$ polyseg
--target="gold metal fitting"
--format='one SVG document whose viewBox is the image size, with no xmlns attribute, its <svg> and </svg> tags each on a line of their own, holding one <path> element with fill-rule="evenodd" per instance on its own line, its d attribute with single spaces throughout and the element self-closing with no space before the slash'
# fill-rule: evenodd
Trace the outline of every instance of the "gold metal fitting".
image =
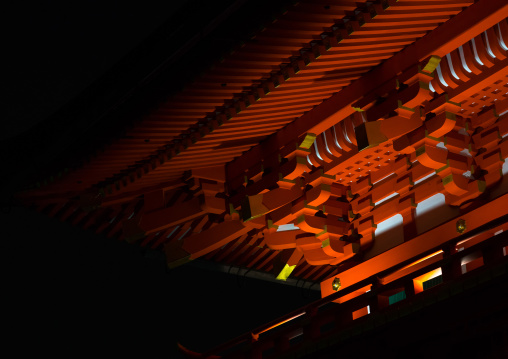
<svg viewBox="0 0 508 359">
<path fill-rule="evenodd" d="M 341 285 L 340 278 L 339 279 L 338 277 L 333 280 L 332 287 L 334 291 L 338 291 L 340 289 Z"/>
<path fill-rule="evenodd" d="M 457 232 L 461 234 L 465 232 L 466 228 L 466 221 L 464 219 L 460 219 L 456 222 L 456 226 Z"/>
</svg>

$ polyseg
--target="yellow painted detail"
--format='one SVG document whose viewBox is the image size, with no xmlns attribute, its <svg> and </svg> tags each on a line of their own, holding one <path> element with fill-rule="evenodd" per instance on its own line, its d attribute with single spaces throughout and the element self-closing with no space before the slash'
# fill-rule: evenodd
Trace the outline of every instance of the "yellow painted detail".
<svg viewBox="0 0 508 359">
<path fill-rule="evenodd" d="M 316 206 L 312 206 L 307 204 L 307 201 L 303 202 L 305 203 L 304 207 L 310 209 L 318 211 L 322 209 Z"/>
<path fill-rule="evenodd" d="M 456 102 L 450 101 L 449 100 L 449 96 L 446 92 L 445 94 L 445 98 L 446 102 L 452 105 L 460 107 L 461 105 L 461 104 Z"/>
<path fill-rule="evenodd" d="M 428 130 L 425 130 L 425 137 L 436 141 L 441 142 L 441 138 L 430 136 L 429 137 L 429 133 Z"/>
<path fill-rule="evenodd" d="M 478 180 L 477 182 L 479 191 L 482 192 L 484 192 L 486 188 L 486 182 L 484 181 Z"/>
<path fill-rule="evenodd" d="M 355 253 L 359 253 L 361 248 L 360 244 L 358 243 L 351 243 L 352 248 L 352 252 Z M 373 237 L 374 239 L 374 235 L 373 233 Z"/>
<path fill-rule="evenodd" d="M 302 164 L 307 165 L 307 158 L 305 157 L 298 156 L 297 155 L 296 160 L 298 164 Z"/>
<path fill-rule="evenodd" d="M 279 181 L 288 182 L 286 183 L 296 184 L 296 181 L 294 180 L 285 179 L 282 174 L 282 173 L 279 172 Z"/>
<path fill-rule="evenodd" d="M 303 148 L 308 149 L 312 146 L 317 136 L 315 135 L 317 134 L 307 133 L 305 138 L 299 147 Z"/>
<path fill-rule="evenodd" d="M 238 214 L 239 212 L 235 209 L 231 203 L 229 205 L 229 210 L 231 215 L 235 213 Z"/>
<path fill-rule="evenodd" d="M 417 157 L 425 153 L 425 146 L 423 146 L 417 149 L 416 150 L 416 155 Z"/>
<path fill-rule="evenodd" d="M 324 227 L 323 231 L 320 232 L 315 235 L 315 237 L 318 237 L 327 233 L 327 225 L 324 225 Z"/>
<path fill-rule="evenodd" d="M 424 68 L 423 71 L 429 73 L 433 73 L 439 64 L 441 60 L 441 57 L 434 55 L 433 54 Z"/>
<path fill-rule="evenodd" d="M 449 166 L 449 161 L 447 158 L 447 162 L 445 166 L 444 164 L 444 166 L 440 168 L 435 170 L 436 174 L 448 168 Z"/>
<path fill-rule="evenodd" d="M 453 175 L 451 174 L 447 176 L 442 179 L 442 182 L 444 186 L 445 186 L 450 183 L 453 182 Z"/>
<path fill-rule="evenodd" d="M 402 100 L 398 100 L 398 108 L 408 111 L 409 111 L 414 113 L 415 112 L 415 108 L 411 108 L 404 106 L 403 105 L 401 101 Z"/>
<path fill-rule="evenodd" d="M 267 222 L 267 228 L 273 228 L 278 229 L 279 227 L 278 225 L 274 225 L 272 220 L 270 219 L 268 219 Z"/>
<path fill-rule="evenodd" d="M 323 182 L 320 186 L 321 190 L 327 192 L 331 192 L 331 185 L 324 183 Z"/>
<path fill-rule="evenodd" d="M 456 115 L 454 113 L 450 112 L 445 111 L 447 112 L 445 112 L 446 118 L 451 120 L 456 121 Z"/>
<path fill-rule="evenodd" d="M 286 263 L 284 267 L 282 270 L 276 278 L 278 280 L 286 281 L 296 266 L 297 265 L 290 266 L 287 264 Z"/>
</svg>

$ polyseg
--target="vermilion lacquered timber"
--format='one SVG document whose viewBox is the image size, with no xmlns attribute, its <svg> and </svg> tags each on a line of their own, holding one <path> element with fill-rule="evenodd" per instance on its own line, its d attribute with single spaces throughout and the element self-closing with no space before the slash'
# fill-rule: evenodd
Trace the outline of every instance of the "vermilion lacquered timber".
<svg viewBox="0 0 508 359">
<path fill-rule="evenodd" d="M 311 0 L 298 2 L 256 35 L 191 84 L 157 108 L 87 164 L 38 189 L 19 193 L 19 198 L 60 219 L 114 237 L 164 251 L 170 268 L 198 258 L 270 272 L 281 281 L 290 276 L 320 282 L 323 297 L 335 295 L 340 279 L 340 292 L 410 260 L 418 263 L 432 251 L 506 213 L 508 140 L 508 4 L 505 0 L 443 1 L 384 0 L 369 2 L 338 1 L 329 3 Z M 352 297 L 364 293 L 364 285 L 351 293 Z M 403 268 L 405 276 L 420 267 Z M 474 237 L 478 243 L 493 236 Z M 508 229 L 502 224 L 496 231 Z"/>
</svg>

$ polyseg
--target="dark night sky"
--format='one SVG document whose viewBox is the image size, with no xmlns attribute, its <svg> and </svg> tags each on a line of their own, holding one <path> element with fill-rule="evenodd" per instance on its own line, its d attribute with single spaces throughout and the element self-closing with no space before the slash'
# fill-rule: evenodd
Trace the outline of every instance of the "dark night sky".
<svg viewBox="0 0 508 359">
<path fill-rule="evenodd" d="M 319 292 L 219 272 L 207 271 L 187 265 L 167 272 L 163 260 L 137 246 L 106 238 L 21 207 L 3 208 L 1 216 L 2 240 L 1 250 L 3 307 L 2 324 L 7 330 L 7 342 L 11 343 L 20 357 L 36 354 L 49 354 L 53 357 L 73 357 L 77 354 L 94 354 L 103 352 L 115 356 L 135 354 L 142 358 L 180 358 L 176 348 L 177 340 L 196 351 L 208 349 L 319 298 Z"/>
<path fill-rule="evenodd" d="M 297 288 L 184 266 L 168 273 L 162 260 L 136 246 L 107 239 L 23 208 L 8 208 L 2 198 L 1 237 L 3 311 L 1 319 L 5 341 L 13 348 L 16 357 L 40 356 L 71 357 L 86 355 L 101 357 L 178 358 L 176 340 L 194 350 L 204 350 L 286 313 L 319 297 L 319 292 L 309 292 Z M 145 1 L 142 6 L 115 1 L 60 2 L 12 2 L 4 13 L 3 52 L 8 64 L 4 66 L 3 93 L 4 120 L 0 121 L 0 140 L 18 135 L 51 115 L 105 72 L 168 18 L 181 3 L 173 0 L 165 2 Z"/>
<path fill-rule="evenodd" d="M 10 121 L 0 121 L 0 140 L 16 135 L 51 115 L 68 101 L 75 97 L 109 69 L 172 15 L 186 0 L 127 2 L 116 0 L 101 1 L 91 0 L 82 2 L 46 1 L 42 2 L 30 1 L 12 1 L 3 9 L 2 34 L 3 60 L 7 62 L 3 67 L 2 85 L 5 89 L 5 95 L 2 99 L 4 117 Z"/>
</svg>

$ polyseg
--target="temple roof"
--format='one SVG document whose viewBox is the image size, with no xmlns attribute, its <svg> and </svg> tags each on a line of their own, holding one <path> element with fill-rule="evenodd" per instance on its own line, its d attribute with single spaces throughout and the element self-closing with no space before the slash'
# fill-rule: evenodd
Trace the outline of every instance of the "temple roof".
<svg viewBox="0 0 508 359">
<path fill-rule="evenodd" d="M 135 109 L 122 103 L 114 121 L 105 124 L 112 136 L 94 132 L 101 140 L 94 143 L 91 132 L 89 149 L 75 152 L 88 157 L 62 156 L 48 167 L 49 175 L 31 181 L 17 197 L 52 217 L 151 249 L 164 250 L 172 267 L 192 258 L 279 275 L 290 262 L 291 271 L 282 276 L 319 283 L 401 244 L 395 241 L 376 247 L 376 227 L 397 214 L 415 223 L 414 208 L 438 193 L 444 196 L 447 205 L 460 207 L 500 181 L 504 159 L 508 155 L 502 140 L 508 131 L 504 114 L 508 108 L 506 82 L 508 31 L 506 4 L 502 1 L 334 1 L 284 2 L 284 7 L 238 42 L 234 35 L 231 49 L 210 64 L 207 47 L 198 42 L 181 41 L 174 57 L 190 45 L 193 54 L 183 54 L 180 62 L 172 61 L 149 78 L 156 88 L 167 86 L 172 90 L 141 93 L 158 95 L 148 101 L 133 101 Z M 405 227 L 403 242 L 420 236 L 425 229 Z M 233 16 L 245 14 L 249 7 L 223 15 L 224 27 Z M 299 232 L 281 230 L 290 225 Z M 289 244 L 288 235 L 296 236 Z"/>
</svg>

